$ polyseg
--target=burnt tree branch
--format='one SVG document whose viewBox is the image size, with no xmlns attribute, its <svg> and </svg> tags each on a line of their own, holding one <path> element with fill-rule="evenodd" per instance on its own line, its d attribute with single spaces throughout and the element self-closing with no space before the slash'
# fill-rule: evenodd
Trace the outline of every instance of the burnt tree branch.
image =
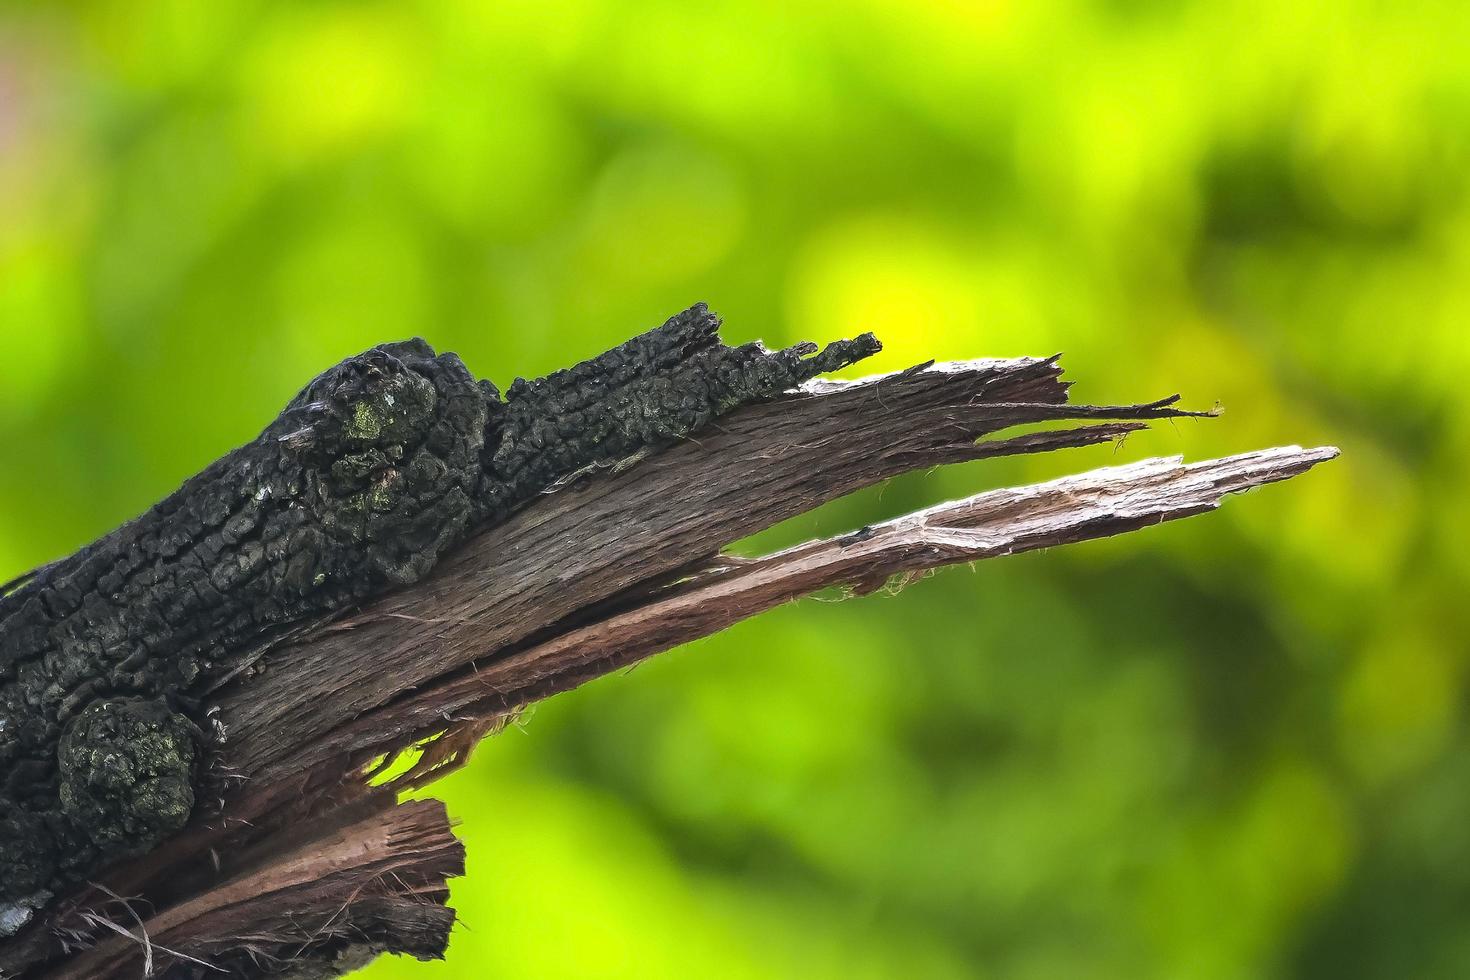
<svg viewBox="0 0 1470 980">
<path fill-rule="evenodd" d="M 1184 416 L 1173 399 L 1123 406 L 1071 405 L 1056 357 L 926 365 L 861 382 L 807 381 L 799 390 L 740 408 L 668 447 L 577 475 L 453 550 L 423 581 L 275 636 L 208 703 L 226 738 L 208 777 L 214 798 L 162 846 L 65 895 L 0 948 L 0 976 L 79 977 L 334 975 L 384 951 L 439 956 L 453 924 L 445 881 L 463 870 L 463 853 L 437 803 L 396 803 L 396 791 L 424 784 L 463 763 L 477 742 L 531 703 L 814 591 L 840 586 L 861 595 L 938 567 L 1121 533 L 1214 509 L 1227 494 L 1290 478 L 1335 455 L 1336 450 L 1287 447 L 1194 464 L 1160 458 L 1022 488 L 990 491 L 869 528 L 753 559 L 727 555 L 730 544 L 844 495 L 909 471 L 995 456 L 1043 452 L 1116 440 L 1156 419 Z M 410 749 L 420 753 L 413 767 L 384 786 L 369 782 L 392 759 Z M 1006 435 L 1035 422 L 1053 427 Z"/>
</svg>

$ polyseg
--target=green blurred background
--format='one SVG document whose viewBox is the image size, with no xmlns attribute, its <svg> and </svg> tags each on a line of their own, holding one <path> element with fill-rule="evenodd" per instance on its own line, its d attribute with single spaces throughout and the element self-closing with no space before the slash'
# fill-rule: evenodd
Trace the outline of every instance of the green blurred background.
<svg viewBox="0 0 1470 980">
<path fill-rule="evenodd" d="M 380 962 L 367 977 L 813 977 L 1178 978 L 1470 976 L 1470 758 L 1466 708 L 1470 346 L 1470 6 L 1462 2 L 852 1 L 268 3 L 121 0 L 0 7 L 0 579 L 67 551 L 133 515 L 260 427 L 320 368 L 374 343 L 420 333 L 502 384 L 593 354 L 700 298 L 727 315 L 727 338 L 785 343 L 876 330 L 888 344 L 874 369 L 939 358 L 1064 352 L 1080 400 L 1185 396 L 1228 413 L 1069 456 L 972 465 L 903 479 L 767 533 L 751 549 L 833 532 L 991 486 L 1164 453 L 1198 457 L 1283 443 L 1339 443 L 1345 458 L 1295 483 L 1231 501 L 1221 513 L 1113 540 L 949 571 L 891 598 L 792 606 L 544 705 L 441 786 L 469 846 L 469 875 L 453 891 L 462 919 L 446 963 Z"/>
</svg>

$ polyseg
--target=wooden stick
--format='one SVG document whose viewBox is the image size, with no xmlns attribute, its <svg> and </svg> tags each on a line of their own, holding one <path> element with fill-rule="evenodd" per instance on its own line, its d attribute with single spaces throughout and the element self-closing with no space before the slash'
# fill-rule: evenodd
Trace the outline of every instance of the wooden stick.
<svg viewBox="0 0 1470 980">
<path fill-rule="evenodd" d="M 659 453 L 560 488 L 463 547 L 426 580 L 282 643 L 214 696 L 215 715 L 229 737 L 214 772 L 218 801 L 168 844 L 56 904 L 39 922 L 0 946 L 0 976 L 137 977 L 147 965 L 166 976 L 265 976 L 287 964 L 300 977 L 334 975 L 384 950 L 440 956 L 452 921 L 445 882 L 463 867 L 442 806 L 393 803 L 393 790 L 424 784 L 463 762 L 478 741 L 527 704 L 817 590 L 841 585 L 860 595 L 933 568 L 1115 534 L 1214 509 L 1224 495 L 1290 478 L 1337 454 L 1333 449 L 1280 448 L 1196 464 L 1160 458 L 1027 487 L 984 493 L 856 532 L 744 561 L 722 554 L 728 544 L 847 494 L 912 470 L 1000 455 L 1042 452 L 1120 439 L 1153 419 L 1184 416 L 1171 399 L 1128 406 L 1071 406 L 1056 357 L 929 365 L 856 383 L 814 382 L 787 398 L 738 410 L 698 436 Z M 389 787 L 372 788 L 365 773 L 413 746 L 424 755 Z M 1081 422 L 999 437 L 1015 426 Z"/>
</svg>

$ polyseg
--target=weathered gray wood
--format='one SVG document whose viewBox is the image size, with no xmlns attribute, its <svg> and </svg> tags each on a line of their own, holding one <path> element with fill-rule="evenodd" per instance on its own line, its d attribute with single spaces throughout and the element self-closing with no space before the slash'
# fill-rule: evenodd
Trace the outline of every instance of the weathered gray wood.
<svg viewBox="0 0 1470 980">
<path fill-rule="evenodd" d="M 1216 509 L 1225 495 L 1292 478 L 1337 455 L 1334 448 L 1304 449 L 1292 446 L 1191 464 L 1178 457 L 1150 460 L 1025 487 L 988 492 L 834 538 L 815 541 L 760 558 L 718 563 L 590 622 L 434 684 L 376 712 L 367 724 L 409 732 L 437 730 L 444 714 L 482 718 L 508 712 L 673 647 L 716 632 L 779 605 L 823 589 L 843 585 L 859 596 L 933 569 L 1118 534 Z M 410 771 L 403 782 L 417 786 L 428 773 Z"/>
</svg>

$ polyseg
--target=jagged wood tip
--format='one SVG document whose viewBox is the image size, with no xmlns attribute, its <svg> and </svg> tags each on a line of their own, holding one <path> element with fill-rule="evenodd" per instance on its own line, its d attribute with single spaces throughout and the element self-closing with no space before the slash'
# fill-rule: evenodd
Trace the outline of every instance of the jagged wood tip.
<svg viewBox="0 0 1470 980">
<path fill-rule="evenodd" d="M 1157 458 L 1022 487 L 991 491 L 917 512 L 849 534 L 813 541 L 755 559 L 723 557 L 709 561 L 706 571 L 692 570 L 631 605 L 527 648 L 487 662 L 399 702 L 384 714 L 411 728 L 416 719 L 421 733 L 441 726 L 435 716 L 445 712 L 483 719 L 514 712 L 529 704 L 819 590 L 846 585 L 858 594 L 872 593 L 894 579 L 942 567 L 1119 534 L 1215 509 L 1225 496 L 1295 477 L 1338 455 L 1337 448 L 1288 446 L 1189 464 L 1179 457 Z M 404 788 L 421 786 L 432 773 L 421 770 L 406 774 Z M 444 758 L 445 772 L 464 760 Z"/>
</svg>

